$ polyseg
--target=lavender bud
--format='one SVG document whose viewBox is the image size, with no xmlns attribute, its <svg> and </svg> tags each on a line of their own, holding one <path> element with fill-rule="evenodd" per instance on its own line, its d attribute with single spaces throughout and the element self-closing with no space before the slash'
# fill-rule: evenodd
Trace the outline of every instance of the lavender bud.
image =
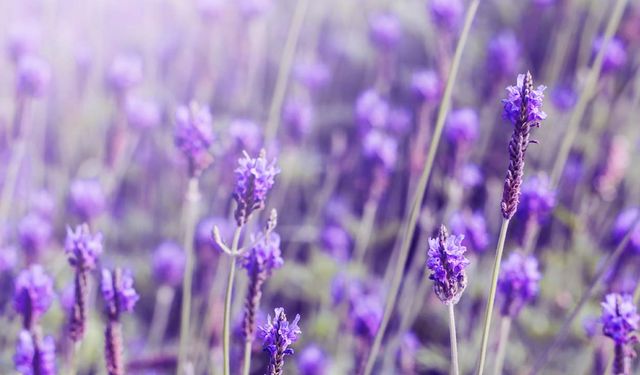
<svg viewBox="0 0 640 375">
<path fill-rule="evenodd" d="M 572 109 L 575 105 L 577 101 L 577 95 L 575 91 L 571 88 L 567 86 L 562 86 L 555 89 L 552 93 L 552 100 L 556 107 L 562 112 L 566 112 Z"/>
<path fill-rule="evenodd" d="M 490 41 L 488 46 L 487 63 L 489 73 L 501 77 L 505 77 L 514 74 L 517 67 L 520 51 L 520 46 L 515 36 L 512 32 L 509 31 L 503 32 Z"/>
<path fill-rule="evenodd" d="M 323 248 L 334 258 L 341 262 L 345 262 L 349 259 L 352 240 L 348 232 L 338 225 L 332 224 L 325 226 L 320 235 L 320 240 Z"/>
<path fill-rule="evenodd" d="M 259 152 L 262 141 L 262 130 L 260 126 L 251 120 L 241 119 L 234 119 L 229 126 L 229 134 L 233 142 L 234 148 L 232 149 L 235 153 L 243 150 L 247 150 L 250 152 Z"/>
<path fill-rule="evenodd" d="M 626 294 L 617 294 L 613 293 L 607 295 L 602 303 L 602 312 L 601 321 L 603 325 L 603 334 L 613 340 L 615 344 L 615 348 L 613 366 L 613 374 L 620 375 L 630 375 L 631 373 L 629 358 L 635 356 L 632 345 L 638 341 L 637 335 L 635 334 L 639 327 L 640 319 L 636 307 L 633 302 L 633 296 Z"/>
<path fill-rule="evenodd" d="M 461 22 L 464 9 L 463 3 L 459 0 L 432 0 L 428 2 L 430 14 L 436 26 L 443 31 L 447 31 L 449 32 L 457 29 Z"/>
<path fill-rule="evenodd" d="M 443 88 L 442 83 L 437 73 L 432 70 L 424 70 L 413 74 L 411 81 L 411 88 L 414 94 L 423 102 L 434 103 L 440 100 Z"/>
<path fill-rule="evenodd" d="M 501 313 L 504 316 L 508 316 L 515 318 L 526 304 L 530 302 L 538 295 L 541 276 L 538 267 L 538 261 L 532 256 L 525 256 L 514 251 L 504 262 L 501 268 L 501 273 L 498 282 L 498 289 L 503 298 Z"/>
<path fill-rule="evenodd" d="M 152 264 L 153 272 L 156 281 L 162 284 L 175 287 L 181 284 L 183 277 L 184 269 L 186 261 L 185 254 L 182 248 L 176 243 L 167 241 L 159 245 L 154 251 Z"/>
<path fill-rule="evenodd" d="M 387 51 L 395 49 L 399 43 L 402 35 L 401 25 L 396 17 L 392 14 L 378 14 L 369 18 L 369 37 L 371 41 L 375 46 L 377 48 L 383 51 Z"/>
<path fill-rule="evenodd" d="M 235 212 L 235 216 L 238 226 L 243 226 L 254 211 L 264 208 L 268 192 L 273 186 L 275 182 L 275 176 L 280 173 L 280 169 L 276 165 L 276 160 L 274 159 L 269 163 L 266 158 L 266 153 L 263 149 L 257 158 L 251 158 L 246 152 L 243 158 L 238 161 L 239 167 L 235 170 L 236 176 L 236 184 L 233 196 L 237 203 L 237 207 Z"/>
<path fill-rule="evenodd" d="M 82 221 L 90 222 L 104 212 L 106 205 L 106 197 L 100 182 L 96 179 L 78 179 L 71 183 L 69 200 L 70 202 L 71 210 L 79 216 Z"/>
<path fill-rule="evenodd" d="M 38 49 L 41 42 L 42 36 L 37 24 L 27 21 L 21 21 L 9 27 L 7 38 L 7 52 L 11 60 L 15 63 L 19 62 L 23 56 L 34 54 Z"/>
<path fill-rule="evenodd" d="M 140 57 L 135 54 L 122 54 L 117 56 L 116 56 L 109 67 L 106 77 L 107 86 L 118 96 L 124 97 L 128 92 L 142 81 L 143 77 L 143 63 Z"/>
<path fill-rule="evenodd" d="M 465 272 L 465 268 L 469 265 L 469 261 L 465 257 L 466 247 L 462 245 L 463 235 L 449 235 L 444 225 L 442 225 L 438 233 L 437 237 L 429 239 L 429 245 L 427 266 L 431 273 L 429 278 L 434 281 L 434 291 L 440 300 L 445 304 L 456 304 L 459 300 L 467 285 L 467 281 Z"/>
<path fill-rule="evenodd" d="M 24 328 L 28 330 L 32 328 L 40 317 L 49 309 L 54 298 L 53 281 L 44 271 L 41 265 L 32 265 L 27 269 L 20 272 L 17 277 L 15 282 L 14 297 L 14 307 L 17 312 L 22 315 Z"/>
<path fill-rule="evenodd" d="M 301 351 L 298 361 L 298 369 L 301 374 L 310 375 L 323 375 L 327 373 L 328 363 L 326 355 L 322 349 L 315 344 L 310 344 Z"/>
<path fill-rule="evenodd" d="M 375 293 L 371 292 L 371 293 L 362 294 L 357 297 L 351 296 L 350 307 L 350 317 L 352 320 L 353 328 L 355 335 L 362 338 L 366 341 L 372 340 L 377 334 L 383 315 L 383 311 L 384 307 L 379 296 Z"/>
<path fill-rule="evenodd" d="M 357 121 L 361 128 L 361 131 L 365 132 L 373 128 L 377 128 L 382 129 L 386 127 L 389 113 L 389 106 L 387 102 L 379 96 L 379 95 L 375 90 L 369 89 L 361 94 L 357 99 L 355 111 Z"/>
<path fill-rule="evenodd" d="M 85 270 L 89 271 L 95 269 L 97 261 L 103 250 L 103 238 L 100 232 L 91 234 L 88 224 L 78 225 L 74 231 L 69 227 L 67 227 L 67 235 L 65 241 L 65 253 L 67 254 L 70 265 L 79 270 Z"/>
<path fill-rule="evenodd" d="M 477 113 L 473 109 L 467 108 L 453 111 L 449 114 L 447 121 L 445 130 L 447 139 L 459 149 L 465 149 L 471 146 L 476 140 L 478 136 L 479 121 Z"/>
<path fill-rule="evenodd" d="M 213 157 L 209 151 L 209 148 L 214 140 L 214 136 L 212 128 L 212 119 L 210 111 L 206 106 L 200 107 L 197 103 L 193 102 L 189 107 L 182 106 L 177 109 L 175 116 L 175 121 L 174 142 L 177 148 L 184 154 L 188 161 L 190 176 L 195 177 L 199 176 L 213 161 Z"/>
<path fill-rule="evenodd" d="M 107 269 L 102 269 L 101 290 L 103 298 L 107 307 L 107 314 L 110 319 L 117 320 L 122 312 L 132 312 L 135 305 L 140 298 L 133 286 L 134 282 L 131 271 L 127 270 L 122 271 L 117 267 L 113 273 Z"/>
<path fill-rule="evenodd" d="M 19 334 L 16 344 L 16 351 L 13 358 L 17 372 L 23 375 L 56 375 L 55 356 L 55 342 L 52 336 L 48 336 L 43 339 L 39 339 L 39 333 L 32 333 L 26 330 L 22 330 Z"/>
<path fill-rule="evenodd" d="M 33 56 L 24 56 L 19 60 L 17 75 L 17 91 L 19 95 L 34 97 L 42 97 L 47 91 L 51 78 L 51 73 L 49 65 L 45 61 Z"/>
<path fill-rule="evenodd" d="M 505 179 L 501 208 L 504 219 L 511 219 L 517 210 L 524 171 L 525 158 L 526 150 L 531 142 L 530 137 L 531 127 L 538 127 L 541 120 L 545 119 L 546 115 L 542 110 L 542 103 L 544 86 L 540 86 L 534 91 L 532 75 L 528 72 L 524 74 L 518 75 L 517 84 L 507 88 L 508 94 L 507 99 L 503 99 L 504 108 L 503 117 L 511 122 L 514 126 L 513 134 L 509 143 L 509 152 L 510 160 L 508 169 Z"/>
<path fill-rule="evenodd" d="M 453 233 L 462 233 L 471 243 L 472 250 L 478 252 L 482 252 L 487 249 L 489 242 L 489 235 L 487 229 L 486 221 L 483 215 L 478 212 L 472 213 L 469 211 L 462 211 L 453 214 L 450 220 L 450 227 Z"/>
<path fill-rule="evenodd" d="M 161 121 L 161 111 L 159 106 L 155 101 L 144 99 L 137 97 L 128 97 L 125 110 L 128 124 L 134 128 L 141 130 L 149 129 L 157 127 Z"/>
<path fill-rule="evenodd" d="M 632 227 L 640 214 L 640 209 L 637 207 L 630 207 L 619 213 L 614 223 L 612 233 L 613 240 L 620 243 L 622 240 L 629 231 L 633 229 Z M 638 226 L 631 235 L 628 246 L 628 248 L 640 253 L 640 226 Z"/>
<path fill-rule="evenodd" d="M 300 315 L 296 315 L 295 319 L 289 324 L 283 308 L 276 308 L 273 318 L 269 315 L 266 326 L 261 327 L 261 336 L 263 339 L 263 345 L 264 351 L 268 353 L 269 357 L 269 375 L 282 375 L 283 371 L 285 355 L 292 355 L 294 352 L 290 346 L 297 341 L 298 337 L 301 333 L 298 323 L 300 319 Z"/>
<path fill-rule="evenodd" d="M 39 214 L 31 213 L 24 217 L 20 222 L 18 229 L 19 238 L 21 246 L 26 252 L 28 259 L 32 262 L 37 259 L 49 242 L 52 234 L 53 229 L 50 221 L 43 219 Z"/>
<path fill-rule="evenodd" d="M 305 137 L 311 132 L 314 115 L 313 107 L 305 101 L 297 99 L 290 99 L 285 105 L 283 112 L 283 123 L 290 129 L 292 133 L 297 139 Z"/>
<path fill-rule="evenodd" d="M 369 159 L 382 166 L 387 171 L 393 171 L 397 162 L 398 145 L 396 139 L 387 135 L 379 130 L 375 129 L 366 133 L 366 134 L 363 140 L 363 154 Z"/>
<path fill-rule="evenodd" d="M 527 179 L 522 186 L 522 193 L 521 200 L 523 213 L 527 218 L 535 220 L 541 223 L 547 219 L 555 206 L 556 202 L 556 193 L 554 189 L 552 189 L 549 179 L 546 174 L 540 174 Z"/>
<path fill-rule="evenodd" d="M 606 51 L 604 53 L 602 68 L 603 74 L 611 73 L 620 69 L 627 63 L 627 53 L 623 43 L 618 37 L 614 37 L 609 40 Z M 599 37 L 594 41 L 593 48 L 593 57 L 603 48 L 604 41 L 603 37 Z"/>
<path fill-rule="evenodd" d="M 330 71 L 326 64 L 319 62 L 313 62 L 311 63 L 298 63 L 294 69 L 295 78 L 310 91 L 316 91 L 326 86 L 330 79 Z"/>
</svg>

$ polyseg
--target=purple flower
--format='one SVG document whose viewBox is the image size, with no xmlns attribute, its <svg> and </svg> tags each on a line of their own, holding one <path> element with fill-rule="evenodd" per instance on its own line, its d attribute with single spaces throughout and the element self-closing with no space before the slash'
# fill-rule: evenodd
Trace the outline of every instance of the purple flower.
<svg viewBox="0 0 640 375">
<path fill-rule="evenodd" d="M 245 152 L 244 157 L 238 160 L 238 167 L 235 171 L 236 175 L 236 184 L 233 196 L 236 201 L 238 206 L 235 213 L 235 217 L 239 226 L 244 225 L 252 213 L 264 207 L 268 193 L 275 183 L 275 176 L 280 173 L 280 169 L 276 165 L 276 161 L 274 158 L 271 162 L 267 162 L 265 150 L 262 150 L 257 158 L 252 158 Z"/>
<path fill-rule="evenodd" d="M 281 374 L 284 363 L 284 355 L 293 355 L 294 351 L 290 346 L 297 341 L 298 337 L 301 333 L 298 323 L 300 319 L 300 315 L 296 315 L 295 319 L 289 324 L 283 308 L 276 308 L 273 318 L 269 315 L 265 326 L 261 327 L 261 336 L 263 339 L 263 350 L 268 353 L 270 362 L 269 366 L 271 374 Z"/>
<path fill-rule="evenodd" d="M 425 70 L 414 73 L 411 79 L 411 88 L 415 95 L 422 101 L 432 103 L 437 102 L 440 98 L 443 90 L 442 83 L 437 73 L 432 70 Z"/>
<path fill-rule="evenodd" d="M 103 250 L 103 238 L 101 232 L 91 234 L 88 224 L 83 224 L 76 227 L 75 231 L 67 226 L 67 234 L 65 242 L 65 251 L 71 265 L 79 270 L 92 270 L 96 268 L 97 261 Z"/>
<path fill-rule="evenodd" d="M 307 375 L 323 375 L 327 373 L 328 361 L 325 353 L 317 344 L 310 344 L 301 351 L 298 361 L 298 369 L 299 373 Z"/>
<path fill-rule="evenodd" d="M 294 69 L 295 78 L 310 91 L 316 91 L 326 86 L 330 79 L 330 71 L 327 65 L 320 62 L 312 62 L 310 63 L 298 63 Z"/>
<path fill-rule="evenodd" d="M 350 252 L 352 240 L 348 232 L 338 225 L 330 224 L 325 226 L 320 235 L 321 244 L 326 251 L 338 260 L 343 262 L 348 260 Z"/>
<path fill-rule="evenodd" d="M 53 229 L 50 221 L 42 218 L 39 214 L 31 213 L 24 217 L 20 222 L 18 229 L 19 237 L 21 246 L 27 253 L 30 259 L 33 260 L 42 252 L 48 243 L 51 237 Z"/>
<path fill-rule="evenodd" d="M 538 261 L 532 256 L 525 256 L 514 251 L 503 264 L 498 282 L 498 289 L 503 298 L 501 313 L 504 316 L 516 317 L 524 306 L 535 298 L 538 294 L 541 275 L 538 269 Z"/>
<path fill-rule="evenodd" d="M 13 271 L 16 266 L 18 259 L 18 253 L 16 248 L 12 246 L 2 246 L 0 249 L 0 274 L 8 272 Z"/>
<path fill-rule="evenodd" d="M 549 178 L 544 174 L 540 174 L 532 177 L 525 181 L 522 187 L 522 195 L 521 197 L 522 211 L 526 217 L 534 219 L 542 222 L 547 219 L 549 215 L 552 211 L 555 205 L 556 197 L 556 192 L 550 185 Z"/>
<path fill-rule="evenodd" d="M 392 108 L 389 113 L 387 126 L 389 131 L 394 134 L 400 135 L 404 135 L 410 130 L 412 123 L 412 117 L 409 111 L 403 108 Z"/>
<path fill-rule="evenodd" d="M 446 127 L 446 135 L 449 141 L 450 142 L 458 147 L 465 147 L 470 145 L 477 139 L 478 135 L 479 122 L 477 113 L 473 109 L 467 108 L 453 111 L 448 116 Z"/>
<path fill-rule="evenodd" d="M 234 119 L 229 126 L 229 134 L 235 146 L 233 151 L 240 150 L 247 150 L 250 152 L 259 152 L 262 141 L 262 130 L 260 126 L 253 121 L 244 119 Z"/>
<path fill-rule="evenodd" d="M 363 140 L 363 152 L 366 157 L 380 164 L 388 171 L 392 171 L 395 166 L 397 158 L 398 146 L 397 141 L 392 137 L 379 130 L 375 129 L 367 132 Z"/>
<path fill-rule="evenodd" d="M 83 221 L 90 221 L 103 213 L 106 207 L 106 197 L 100 182 L 96 179 L 78 179 L 71 184 L 69 200 L 71 206 L 71 210 L 77 214 Z"/>
<path fill-rule="evenodd" d="M 121 312 L 131 312 L 139 298 L 138 294 L 133 287 L 134 282 L 131 271 L 126 270 L 121 272 L 118 268 L 113 273 L 107 269 L 102 269 L 101 288 L 102 295 L 110 311 L 115 306 L 115 313 L 117 317 Z M 119 273 L 118 277 L 115 275 Z"/>
<path fill-rule="evenodd" d="M 632 228 L 637 219 L 640 214 L 640 209 L 637 207 L 630 207 L 619 213 L 614 223 L 612 233 L 613 238 L 616 242 L 620 242 Z M 638 225 L 631 235 L 629 242 L 628 247 L 640 253 L 640 225 Z"/>
<path fill-rule="evenodd" d="M 503 117 L 511 122 L 515 125 L 521 118 L 523 106 L 523 92 L 527 92 L 525 111 L 526 115 L 525 120 L 537 124 L 546 118 L 546 113 L 542 109 L 543 100 L 544 96 L 543 91 L 547 88 L 541 84 L 537 89 L 525 90 L 525 74 L 518 74 L 516 85 L 507 87 L 507 98 L 502 100 L 504 107 Z"/>
<path fill-rule="evenodd" d="M 487 62 L 490 72 L 497 74 L 503 77 L 513 75 L 517 67 L 520 51 L 520 46 L 515 36 L 512 32 L 508 31 L 500 34 L 489 42 L 487 58 Z"/>
<path fill-rule="evenodd" d="M 439 29 L 446 31 L 452 31 L 458 27 L 461 21 L 464 10 L 463 3 L 459 0 L 432 0 L 428 2 L 430 14 L 434 22 Z"/>
<path fill-rule="evenodd" d="M 616 344 L 627 344 L 636 342 L 637 338 L 634 334 L 638 329 L 640 321 L 640 317 L 637 312 L 636 306 L 634 305 L 632 296 L 628 294 L 619 294 L 614 293 L 606 295 L 604 302 L 601 303 L 602 311 L 601 321 L 603 325 L 603 334 L 613 339 Z"/>
<path fill-rule="evenodd" d="M 450 227 L 453 233 L 463 233 L 466 239 L 470 240 L 472 249 L 477 252 L 481 252 L 487 249 L 489 242 L 489 236 L 485 219 L 483 215 L 479 212 L 472 213 L 469 211 L 461 211 L 453 214 L 450 220 Z"/>
<path fill-rule="evenodd" d="M 463 186 L 468 189 L 474 188 L 483 184 L 484 177 L 478 165 L 471 163 L 469 163 L 464 165 L 461 169 L 459 179 Z"/>
<path fill-rule="evenodd" d="M 157 282 L 175 287 L 179 285 L 182 281 L 186 260 L 184 251 L 179 245 L 173 242 L 168 241 L 160 244 L 155 250 L 153 256 L 152 265 L 154 277 Z"/>
<path fill-rule="evenodd" d="M 265 273 L 269 276 L 272 270 L 279 268 L 283 265 L 283 260 L 281 256 L 280 245 L 280 237 L 275 231 L 267 234 L 261 233 L 257 235 L 253 242 L 252 248 L 244 255 L 242 265 L 250 273 Z"/>
<path fill-rule="evenodd" d="M 456 304 L 459 300 L 467 284 L 465 269 L 470 263 L 465 257 L 466 247 L 462 245 L 463 235 L 449 235 L 444 225 L 442 225 L 438 233 L 437 237 L 429 239 L 429 245 L 427 266 L 431 273 L 429 278 L 434 281 L 434 291 L 441 301 L 446 304 Z"/>
<path fill-rule="evenodd" d="M 555 89 L 552 93 L 552 100 L 555 105 L 560 111 L 565 112 L 571 110 L 575 105 L 577 101 L 577 94 L 574 90 L 567 86 L 562 86 Z"/>
<path fill-rule="evenodd" d="M 622 41 L 618 37 L 613 37 L 609 42 L 603 56 L 602 71 L 604 73 L 609 73 L 620 69 L 627 63 L 627 54 L 626 49 Z M 599 37 L 594 41 L 593 48 L 593 53 L 594 57 L 603 47 L 604 43 L 604 37 Z"/>
<path fill-rule="evenodd" d="M 375 337 L 379 328 L 382 319 L 384 306 L 383 305 L 378 294 L 373 292 L 364 294 L 357 298 L 351 298 L 350 317 L 352 319 L 354 332 L 356 335 L 366 339 L 371 339 Z"/>
<path fill-rule="evenodd" d="M 40 317 L 48 310 L 54 298 L 53 281 L 44 271 L 41 265 L 32 265 L 27 269 L 20 272 L 17 277 L 15 282 L 14 303 L 15 310 L 23 316 L 25 329 L 30 329 L 37 320 Z"/>
<path fill-rule="evenodd" d="M 55 209 L 55 200 L 49 192 L 45 190 L 40 190 L 31 196 L 30 206 L 32 211 L 37 214 L 42 218 L 49 219 L 49 220 L 53 218 Z"/>
<path fill-rule="evenodd" d="M 107 85 L 116 95 L 121 96 L 126 95 L 128 91 L 138 85 L 143 80 L 143 63 L 140 57 L 135 54 L 121 54 L 115 57 L 108 69 L 106 77 Z"/>
<path fill-rule="evenodd" d="M 33 97 L 42 97 L 48 88 L 51 77 L 50 67 L 45 61 L 33 56 L 24 56 L 19 61 L 17 71 L 17 92 L 21 95 Z"/>
<path fill-rule="evenodd" d="M 379 94 L 374 90 L 370 89 L 362 93 L 359 97 L 358 97 L 355 110 L 356 114 L 356 118 L 363 131 L 367 131 L 372 128 L 385 128 L 387 124 L 389 112 L 389 106 L 387 102 L 379 96 Z"/>
<path fill-rule="evenodd" d="M 175 121 L 174 142 L 176 146 L 185 156 L 188 160 L 189 164 L 189 171 L 191 176 L 197 176 L 212 163 L 213 159 L 209 149 L 214 140 L 214 136 L 212 126 L 212 116 L 207 106 L 200 106 L 193 101 L 189 107 L 181 106 L 176 110 Z"/>
<path fill-rule="evenodd" d="M 126 104 L 127 123 L 134 128 L 142 130 L 157 127 L 161 121 L 161 113 L 159 105 L 155 101 L 144 99 L 137 97 L 128 97 Z"/>
<path fill-rule="evenodd" d="M 290 99 L 285 105 L 283 112 L 283 122 L 292 132 L 297 139 L 308 135 L 311 131 L 314 115 L 313 107 L 308 102 L 297 99 Z"/>
<path fill-rule="evenodd" d="M 382 14 L 378 14 L 369 18 L 369 35 L 370 39 L 375 46 L 381 50 L 393 50 L 399 43 L 402 35 L 402 31 L 400 23 L 396 17 L 391 14 L 386 13 Z"/>
<path fill-rule="evenodd" d="M 52 336 L 46 336 L 44 339 L 34 338 L 29 331 L 23 329 L 19 334 L 16 344 L 16 351 L 13 357 L 17 372 L 23 375 L 56 375 L 55 356 L 55 342 Z"/>
</svg>

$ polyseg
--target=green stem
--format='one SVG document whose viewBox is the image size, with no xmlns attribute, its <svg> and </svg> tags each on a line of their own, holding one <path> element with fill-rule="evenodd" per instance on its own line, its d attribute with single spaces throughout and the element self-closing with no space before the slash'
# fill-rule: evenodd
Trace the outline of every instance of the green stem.
<svg viewBox="0 0 640 375">
<path fill-rule="evenodd" d="M 451 105 L 451 99 L 454 85 L 457 75 L 463 52 L 472 23 L 479 6 L 480 0 L 472 0 L 467 11 L 463 28 L 456 49 L 438 113 L 435 129 L 431 141 L 424 169 L 417 186 L 413 198 L 408 220 L 404 227 L 404 233 L 398 255 L 398 259 L 393 273 L 381 323 L 368 356 L 363 374 L 370 375 L 377 359 L 379 350 L 397 298 L 411 243 L 413 239 L 419 214 L 429 178 L 431 174 L 433 164 L 446 117 Z"/>
<path fill-rule="evenodd" d="M 184 238 L 184 246 L 186 258 L 183 280 L 183 286 L 180 327 L 179 351 L 178 362 L 178 370 L 177 374 L 182 375 L 186 364 L 188 353 L 188 340 L 190 332 L 189 321 L 190 323 L 191 306 L 194 259 L 193 239 L 195 230 L 198 208 L 198 204 L 200 200 L 199 186 L 199 182 L 196 177 L 192 177 L 189 181 L 188 190 L 186 196 L 186 205 L 184 213 L 184 223 L 185 227 Z"/>
<path fill-rule="evenodd" d="M 244 362 L 243 375 L 249 375 L 250 371 L 252 342 L 251 340 L 247 340 L 245 341 L 244 354 Z"/>
<path fill-rule="evenodd" d="M 499 275 L 501 262 L 507 231 L 509 224 L 509 219 L 505 219 L 503 218 L 499 236 L 493 268 L 491 285 L 485 313 L 479 365 L 477 374 L 482 375 L 484 370 L 485 363 L 490 331 L 491 321 L 495 301 L 498 277 Z"/>
<path fill-rule="evenodd" d="M 156 301 L 152 319 L 151 321 L 149 337 L 148 343 L 150 348 L 153 348 L 161 342 L 165 334 L 167 325 L 169 319 L 171 308 L 175 295 L 175 291 L 173 287 L 167 285 L 163 285 L 158 290 L 156 296 Z"/>
<path fill-rule="evenodd" d="M 279 118 L 285 95 L 289 76 L 296 48 L 304 20 L 310 1 L 308 0 L 297 0 L 291 25 L 289 29 L 277 75 L 273 97 L 270 106 L 269 113 L 265 130 L 265 144 L 268 146 L 276 136 L 279 123 Z"/>
<path fill-rule="evenodd" d="M 237 227 L 234 233 L 231 250 L 231 263 L 228 276 L 227 287 L 225 297 L 224 313 L 223 336 L 223 371 L 224 375 L 230 375 L 230 327 L 231 329 L 230 318 L 231 302 L 232 296 L 238 250 L 238 245 L 242 227 Z"/>
<path fill-rule="evenodd" d="M 617 0 L 606 28 L 602 46 L 598 52 L 589 73 L 584 87 L 581 92 L 578 102 L 569 120 L 566 132 L 554 163 L 551 175 L 551 185 L 555 187 L 558 183 L 570 152 L 579 130 L 579 126 L 581 123 L 589 102 L 595 94 L 595 89 L 601 70 L 603 62 L 604 54 L 620 22 L 626 4 L 628 0 Z"/>
<path fill-rule="evenodd" d="M 451 373 L 454 375 L 459 375 L 458 353 L 457 348 L 457 340 L 455 323 L 454 308 L 454 304 L 448 304 L 449 320 L 450 341 L 451 351 Z"/>
<path fill-rule="evenodd" d="M 511 325 L 511 318 L 508 316 L 504 316 L 501 321 L 500 336 L 496 357 L 496 360 L 494 374 L 497 375 L 501 375 L 503 371 L 504 362 L 505 358 L 508 339 L 509 334 Z"/>
<path fill-rule="evenodd" d="M 363 262 L 373 227 L 375 222 L 375 218 L 379 204 L 379 200 L 377 199 L 370 198 L 365 205 L 362 219 L 358 228 L 358 232 L 356 238 L 356 242 L 354 254 L 354 260 L 355 264 L 359 264 Z"/>
</svg>

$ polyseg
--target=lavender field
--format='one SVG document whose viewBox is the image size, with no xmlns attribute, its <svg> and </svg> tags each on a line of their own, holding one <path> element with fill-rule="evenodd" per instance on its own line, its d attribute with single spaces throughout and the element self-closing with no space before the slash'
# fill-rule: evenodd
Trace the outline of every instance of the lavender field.
<svg viewBox="0 0 640 375">
<path fill-rule="evenodd" d="M 623 0 L 0 0 L 0 375 L 118 375 L 131 374 L 228 375 L 607 374 L 639 374 L 640 313 L 640 2 Z"/>
</svg>

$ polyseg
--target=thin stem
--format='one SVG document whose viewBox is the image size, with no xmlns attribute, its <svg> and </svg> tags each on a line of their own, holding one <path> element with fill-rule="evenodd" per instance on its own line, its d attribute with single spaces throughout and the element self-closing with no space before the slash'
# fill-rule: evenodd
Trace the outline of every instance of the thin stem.
<svg viewBox="0 0 640 375">
<path fill-rule="evenodd" d="M 167 285 L 163 285 L 158 290 L 156 296 L 156 301 L 152 319 L 151 321 L 149 337 L 148 343 L 151 348 L 155 347 L 159 343 L 161 342 L 165 334 L 173 301 L 175 295 L 175 291 L 173 287 Z"/>
<path fill-rule="evenodd" d="M 192 288 L 194 261 L 194 257 L 193 240 L 197 218 L 198 206 L 200 200 L 199 185 L 198 178 L 192 177 L 189 181 L 185 204 L 184 219 L 185 230 L 184 235 L 184 247 L 186 255 L 186 259 L 183 280 L 183 287 L 181 313 L 178 364 L 178 370 L 177 374 L 182 375 L 186 365 L 188 349 L 189 325 L 191 310 Z"/>
<path fill-rule="evenodd" d="M 244 352 L 244 362 L 243 375 L 249 375 L 250 371 L 251 356 L 252 342 L 251 340 L 247 340 L 245 341 Z"/>
<path fill-rule="evenodd" d="M 230 375 L 230 330 L 231 326 L 230 321 L 230 317 L 231 303 L 235 273 L 238 249 L 239 240 L 242 228 L 243 227 L 237 227 L 234 233 L 231 250 L 232 253 L 225 297 L 224 313 L 223 336 L 223 371 L 224 375 Z"/>
<path fill-rule="evenodd" d="M 497 375 L 501 375 L 503 370 L 506 351 L 508 339 L 509 334 L 511 325 L 511 319 L 508 315 L 501 318 L 500 338 L 498 344 L 494 374 Z"/>
<path fill-rule="evenodd" d="M 379 200 L 374 198 L 370 198 L 365 205 L 362 219 L 358 228 L 358 232 L 356 237 L 356 241 L 354 255 L 354 260 L 356 264 L 362 263 L 364 259 L 373 227 L 375 222 L 375 218 L 379 204 Z"/>
<path fill-rule="evenodd" d="M 448 304 L 449 320 L 450 341 L 451 351 L 451 373 L 454 375 L 459 375 L 458 355 L 457 346 L 457 340 L 455 323 L 454 308 L 454 304 Z"/>
<path fill-rule="evenodd" d="M 265 130 L 265 144 L 268 146 L 276 136 L 279 123 L 279 118 L 285 95 L 289 76 L 296 48 L 304 20 L 310 1 L 308 0 L 297 0 L 291 25 L 289 29 L 283 52 L 282 59 L 279 66 L 273 97 L 270 106 L 267 124 Z"/>
<path fill-rule="evenodd" d="M 460 38 L 458 42 L 445 88 L 427 158 L 424 169 L 417 186 L 413 198 L 408 220 L 404 226 L 404 233 L 398 255 L 398 259 L 393 273 L 381 323 L 368 356 L 363 375 L 370 375 L 377 359 L 379 350 L 397 298 L 411 243 L 412 243 L 420 210 L 432 169 L 433 164 L 446 117 L 451 105 L 451 100 L 453 88 L 457 75 L 462 55 L 473 20 L 479 6 L 480 0 L 472 0 L 466 13 L 464 25 Z"/>
<path fill-rule="evenodd" d="M 584 87 L 581 92 L 578 102 L 568 122 L 567 129 L 554 163 L 551 175 L 551 185 L 555 187 L 557 185 L 574 142 L 579 130 L 579 126 L 586 110 L 589 102 L 595 94 L 595 89 L 602 67 L 604 55 L 613 36 L 618 27 L 620 21 L 626 4 L 628 0 L 617 0 L 606 28 L 603 40 L 602 46 L 598 52 L 589 73 Z"/>
<path fill-rule="evenodd" d="M 480 359 L 477 375 L 482 375 L 484 370 L 485 363 L 490 331 L 491 321 L 495 300 L 497 287 L 497 283 L 500 270 L 501 261 L 505 243 L 507 230 L 509 225 L 509 219 L 505 219 L 503 218 L 499 236 L 493 268 L 491 286 L 485 312 L 482 340 L 481 346 Z"/>
<path fill-rule="evenodd" d="M 635 231 L 640 227 L 640 216 L 639 216 L 616 248 L 606 259 L 604 263 L 597 273 L 595 277 L 576 305 L 554 337 L 550 345 L 548 345 L 541 356 L 535 362 L 531 375 L 537 374 L 546 364 L 557 347 L 564 339 L 578 314 L 593 294 L 595 290 L 607 273 L 610 268 L 618 259 L 622 254 Z"/>
</svg>

